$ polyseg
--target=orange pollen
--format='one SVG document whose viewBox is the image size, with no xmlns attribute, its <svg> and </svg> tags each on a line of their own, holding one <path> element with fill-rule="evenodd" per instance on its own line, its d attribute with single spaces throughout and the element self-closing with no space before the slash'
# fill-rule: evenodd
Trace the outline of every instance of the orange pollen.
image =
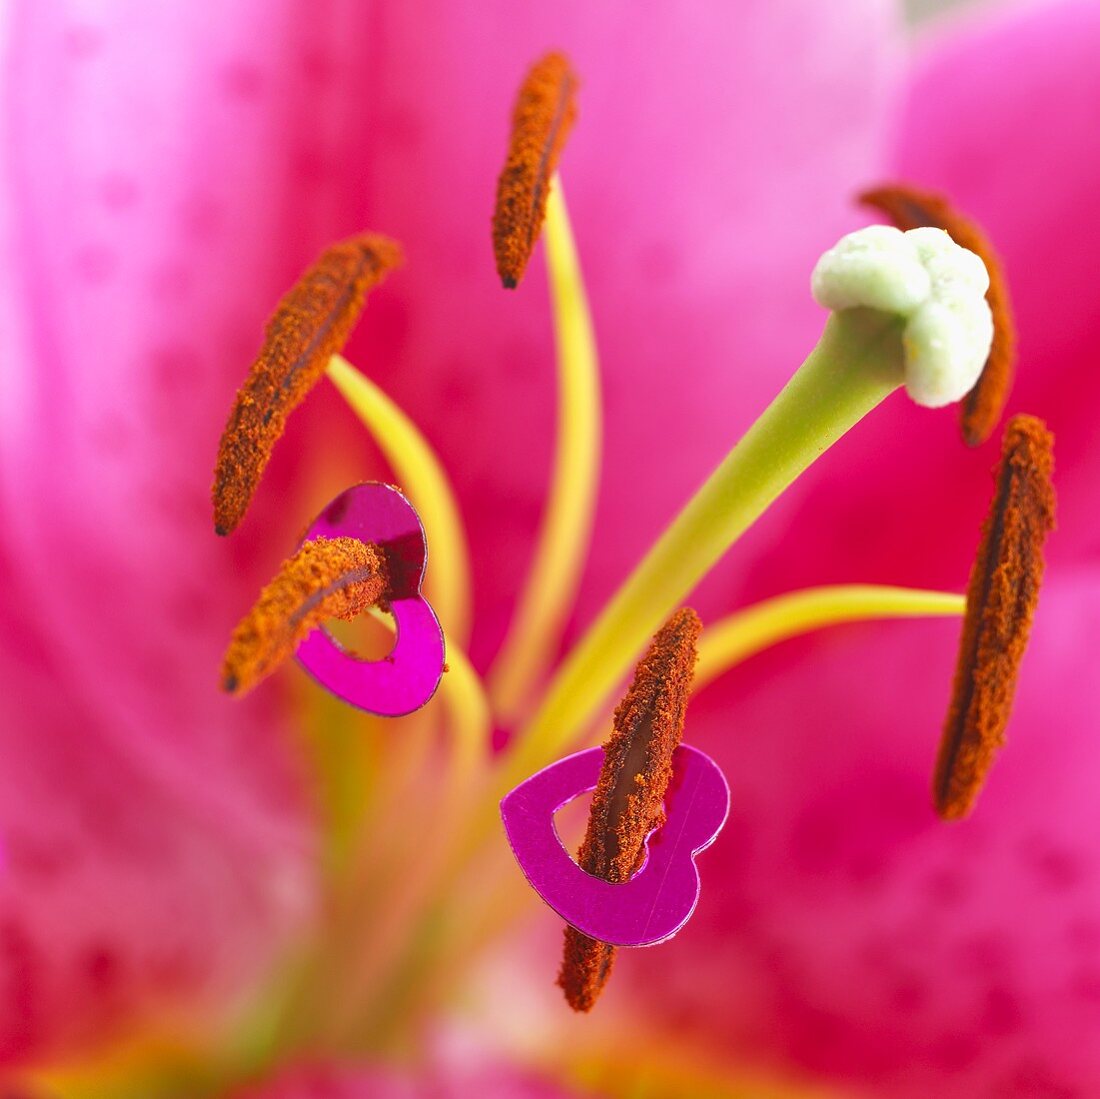
<svg viewBox="0 0 1100 1099">
<path fill-rule="evenodd" d="M 663 800 L 672 775 L 672 756 L 680 742 L 697 656 L 697 642 L 703 627 L 696 613 L 688 607 L 676 612 L 654 638 L 650 648 L 637 667 L 631 687 L 616 710 L 612 735 L 604 747 L 605 754 L 599 782 L 594 793 L 585 838 L 578 854 L 578 864 L 588 873 L 610 882 L 626 882 L 643 863 L 646 837 L 664 822 Z M 590 1012 L 609 978 L 617 948 L 566 927 L 562 967 L 557 981 L 571 1007 L 577 1012 Z"/>
<path fill-rule="evenodd" d="M 1044 570 L 1043 543 L 1054 525 L 1055 495 L 1051 479 L 1053 467 L 1053 437 L 1040 419 L 1019 414 L 1009 422 L 1004 435 L 1001 461 L 995 473 L 996 490 L 970 577 L 952 699 L 940 745 L 933 786 L 935 808 L 943 819 L 960 819 L 969 813 L 982 787 L 996 751 L 1004 743 L 1004 731 L 1010 716 L 1020 664 L 1026 648 Z"/>
<path fill-rule="evenodd" d="M 377 546 L 347 537 L 331 539 L 318 538 L 304 544 L 295 554 L 283 563 L 277 576 L 264 588 L 254 606 L 236 628 L 224 660 L 222 678 L 224 690 L 241 696 L 274 670 L 312 630 L 331 617 L 350 620 L 384 599 L 387 589 L 387 570 L 383 553 Z"/>
<path fill-rule="evenodd" d="M 514 288 L 522 278 L 545 216 L 549 186 L 567 137 L 576 117 L 576 92 L 580 82 L 568 59 L 561 53 L 551 52 L 538 61 L 528 73 L 521 87 L 514 111 L 507 160 L 499 178 L 493 222 L 493 240 L 497 269 L 505 288 Z"/>
<path fill-rule="evenodd" d="M 873 188 L 858 196 L 861 202 L 886 214 L 898 228 L 905 230 L 929 225 L 946 230 L 956 243 L 979 255 L 988 270 L 990 283 L 986 296 L 994 320 L 994 336 L 988 357 L 978 382 L 961 403 L 960 431 L 968 446 L 979 446 L 991 437 L 1001 419 L 1014 377 L 1016 354 L 1016 336 L 1007 284 L 1001 263 L 987 236 L 974 222 L 955 210 L 945 197 L 913 188 L 903 184 Z"/>
<path fill-rule="evenodd" d="M 223 536 L 234 530 L 243 518 L 274 446 L 284 430 L 288 416 L 321 378 L 332 355 L 342 349 L 361 313 L 368 293 L 402 260 L 399 246 L 388 238 L 368 232 L 331 245 L 281 300 L 266 328 L 264 344 L 236 398 L 219 445 L 213 493 L 215 532 Z"/>
</svg>

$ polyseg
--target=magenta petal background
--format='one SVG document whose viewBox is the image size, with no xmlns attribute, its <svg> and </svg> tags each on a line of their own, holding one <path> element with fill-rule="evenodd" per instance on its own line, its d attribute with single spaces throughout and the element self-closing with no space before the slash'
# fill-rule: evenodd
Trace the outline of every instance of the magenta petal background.
<svg viewBox="0 0 1100 1099">
<path fill-rule="evenodd" d="M 330 445 L 337 404 L 321 396 L 291 429 L 244 532 L 228 544 L 210 535 L 208 471 L 227 405 L 276 295 L 327 239 L 368 226 L 404 241 L 411 263 L 373 303 L 357 347 L 360 362 L 421 419 L 456 479 L 476 553 L 481 657 L 494 646 L 527 554 L 549 460 L 552 382 L 549 331 L 541 275 L 509 299 L 494 287 L 487 230 L 493 178 L 504 146 L 508 99 L 526 63 L 549 44 L 572 50 L 586 80 L 582 125 L 564 165 L 600 322 L 611 412 L 603 510 L 588 591 L 605 589 L 788 370 L 816 326 L 798 274 L 848 219 L 843 200 L 850 181 L 873 170 L 892 58 L 892 6 L 879 0 L 811 7 L 789 2 L 714 5 L 683 20 L 662 9 L 571 3 L 536 11 L 507 4 L 292 2 L 51 4 L 14 0 L 3 25 L 7 69 L 0 110 L 6 158 L 0 200 L 4 284 L 0 384 L 0 558 L 4 571 L 0 720 L 5 745 L 0 822 L 12 866 L 0 901 L 7 991 L 0 1000 L 3 1056 L 21 1058 L 178 1004 L 207 1005 L 246 985 L 310 907 L 310 832 L 296 766 L 270 692 L 240 707 L 217 694 L 216 669 L 227 630 L 297 532 L 303 447 Z M 670 421 L 678 425 L 675 449 L 652 445 Z M 315 506 L 342 486 L 317 483 Z M 686 362 L 697 381 L 679 385 Z"/>
<path fill-rule="evenodd" d="M 735 806 L 714 860 L 726 859 L 717 897 L 705 891 L 692 931 L 671 946 L 661 998 L 662 1021 L 709 1032 L 724 1049 L 894 1096 L 1089 1096 L 1100 1090 L 1100 861 L 1097 850 L 1097 695 L 1092 668 L 1100 617 L 1095 431 L 1100 292 L 1089 271 L 1100 242 L 1100 217 L 1086 198 L 1100 187 L 1100 152 L 1084 138 L 1086 105 L 1096 101 L 1100 14 L 1094 4 L 1043 4 L 928 47 L 901 112 L 895 173 L 922 185 L 944 188 L 988 227 L 1006 260 L 1021 329 L 1020 378 L 1010 408 L 1043 414 L 1055 429 L 1060 528 L 1049 541 L 1051 565 L 1005 749 L 972 820 L 945 828 L 932 814 L 927 786 L 948 693 L 958 627 L 947 622 L 840 629 L 762 656 L 698 699 L 691 734 L 724 764 Z M 800 537 L 759 563 L 745 586 L 766 592 L 817 580 L 868 579 L 962 587 L 988 500 L 996 444 L 968 454 L 957 441 L 954 422 L 894 400 L 825 460 L 791 519 Z M 653 981 L 638 968 L 638 989 Z"/>
<path fill-rule="evenodd" d="M 210 534 L 209 459 L 226 405 L 226 384 L 247 362 L 263 317 L 281 284 L 279 236 L 283 213 L 305 185 L 271 158 L 312 130 L 297 21 L 303 5 L 260 3 L 208 5 L 120 3 L 105 6 L 12 4 L 7 17 L 2 126 L 7 149 L 2 196 L 4 307 L 0 408 L 0 559 L 3 563 L 0 727 L 4 744 L 0 822 L 12 869 L 3 884 L 4 992 L 0 1000 L 0 1050 L 7 1059 L 82 1039 L 138 1012 L 153 1026 L 168 1006 L 204 1007 L 211 1026 L 311 906 L 312 883 L 301 783 L 270 695 L 238 708 L 217 691 L 217 668 L 227 632 L 259 579 L 250 559 Z M 250 112 L 262 82 L 254 58 L 259 24 L 268 65 L 294 74 L 267 92 L 276 100 L 258 119 Z"/>
</svg>

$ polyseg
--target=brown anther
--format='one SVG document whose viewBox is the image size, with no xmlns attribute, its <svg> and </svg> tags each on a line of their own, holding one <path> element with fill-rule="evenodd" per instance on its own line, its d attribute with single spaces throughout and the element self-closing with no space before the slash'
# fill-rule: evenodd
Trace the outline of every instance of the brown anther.
<svg viewBox="0 0 1100 1099">
<path fill-rule="evenodd" d="M 244 694 L 275 669 L 313 629 L 329 618 L 350 620 L 384 599 L 388 587 L 385 556 L 377 546 L 350 537 L 320 538 L 309 541 L 282 565 L 277 576 L 264 588 L 254 606 L 236 628 L 224 660 L 222 679 L 224 690 L 237 695 Z"/>
<path fill-rule="evenodd" d="M 961 402 L 960 424 L 963 440 L 970 446 L 980 445 L 990 438 L 1000 421 L 1014 378 L 1016 354 L 1016 335 L 1008 289 L 1001 262 L 985 234 L 978 225 L 955 209 L 944 196 L 919 190 L 904 184 L 893 184 L 868 190 L 859 196 L 861 202 L 886 214 L 900 230 L 929 226 L 944 229 L 957 244 L 977 254 L 987 267 L 990 282 L 986 297 L 993 316 L 994 334 L 990 352 L 978 382 Z"/>
<path fill-rule="evenodd" d="M 697 656 L 697 642 L 703 626 L 695 612 L 685 607 L 674 614 L 655 637 L 647 653 L 637 667 L 631 687 L 616 710 L 613 733 L 604 747 L 605 755 L 598 786 L 594 792 L 587 829 L 577 862 L 585 871 L 612 883 L 628 881 L 644 861 L 646 836 L 664 822 L 663 800 L 672 775 L 672 756 L 680 742 Z M 571 1007 L 580 1013 L 591 1010 L 609 978 L 617 948 L 566 927 L 562 967 L 557 981 Z"/>
<path fill-rule="evenodd" d="M 538 61 L 528 73 L 521 87 L 514 110 L 507 160 L 499 178 L 493 222 L 493 240 L 497 269 L 505 288 L 514 288 L 522 277 L 544 220 L 551 177 L 555 171 L 568 134 L 576 118 L 576 93 L 579 81 L 568 59 L 561 53 L 551 52 Z"/>
<path fill-rule="evenodd" d="M 216 533 L 224 536 L 235 529 L 243 517 L 276 442 L 282 433 L 289 415 L 319 381 L 332 355 L 342 349 L 361 313 L 368 293 L 402 260 L 398 244 L 377 234 L 363 234 L 330 246 L 302 276 L 281 301 L 266 327 L 264 344 L 236 398 L 220 443 L 212 495 Z"/>
<path fill-rule="evenodd" d="M 1040 419 L 1019 414 L 1010 421 L 1004 435 L 1001 461 L 995 473 L 996 489 L 970 578 L 952 699 L 941 740 L 933 784 L 934 805 L 942 819 L 958 819 L 967 815 L 979 794 L 995 754 L 1004 742 L 1004 731 L 1010 716 L 1020 664 L 1026 648 L 1044 569 L 1043 543 L 1054 525 L 1055 495 L 1051 479 L 1053 467 L 1053 437 Z"/>
</svg>

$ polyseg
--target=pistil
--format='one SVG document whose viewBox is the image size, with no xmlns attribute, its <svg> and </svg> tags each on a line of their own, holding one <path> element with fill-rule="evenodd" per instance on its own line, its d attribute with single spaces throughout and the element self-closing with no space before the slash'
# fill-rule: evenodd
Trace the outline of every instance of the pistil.
<svg viewBox="0 0 1100 1099">
<path fill-rule="evenodd" d="M 598 709 L 644 642 L 742 534 L 807 467 L 903 383 L 918 403 L 936 405 L 959 399 L 973 383 L 988 353 L 992 330 L 980 260 L 935 229 L 922 229 L 903 235 L 893 228 L 873 227 L 844 239 L 820 260 L 812 278 L 816 300 L 834 309 L 818 344 L 785 387 L 665 531 L 565 661 L 530 724 L 517 741 L 507 779 L 520 778 L 561 753 Z"/>
<path fill-rule="evenodd" d="M 907 230 L 923 226 L 944 229 L 956 242 L 981 258 L 988 272 L 989 286 L 985 296 L 993 316 L 994 334 L 988 357 L 978 382 L 960 404 L 960 429 L 965 442 L 971 446 L 981 445 L 992 435 L 1000 421 L 1015 374 L 1016 336 L 1008 287 L 1001 262 L 987 236 L 979 226 L 956 209 L 946 197 L 902 184 L 894 184 L 871 189 L 860 195 L 860 201 L 886 214 L 899 229 Z"/>
</svg>

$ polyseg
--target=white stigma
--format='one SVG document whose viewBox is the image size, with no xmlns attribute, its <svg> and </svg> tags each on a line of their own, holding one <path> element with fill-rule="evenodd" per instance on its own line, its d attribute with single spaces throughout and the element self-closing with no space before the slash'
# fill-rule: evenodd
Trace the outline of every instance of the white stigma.
<svg viewBox="0 0 1100 1099">
<path fill-rule="evenodd" d="M 903 335 L 905 386 L 910 397 L 921 406 L 939 407 L 961 399 L 977 382 L 989 353 L 993 335 L 992 313 L 984 297 L 990 282 L 984 263 L 976 254 L 956 244 L 946 232 L 937 228 L 917 228 L 904 233 L 894 227 L 875 225 L 850 233 L 822 255 L 812 273 L 811 288 L 815 301 L 833 311 L 864 307 L 899 315 L 907 320 Z"/>
</svg>

